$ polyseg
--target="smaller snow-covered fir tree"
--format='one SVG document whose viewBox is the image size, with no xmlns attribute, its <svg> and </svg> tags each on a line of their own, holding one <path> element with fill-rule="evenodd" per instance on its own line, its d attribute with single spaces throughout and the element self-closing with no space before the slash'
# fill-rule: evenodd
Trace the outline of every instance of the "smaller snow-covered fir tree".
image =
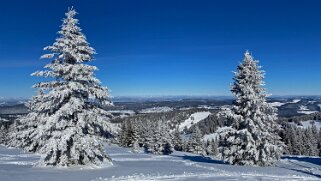
<svg viewBox="0 0 321 181">
<path fill-rule="evenodd" d="M 1 118 L 0 119 L 0 144 L 6 144 L 8 140 L 8 135 L 11 124 L 8 120 Z"/>
<path fill-rule="evenodd" d="M 188 152 L 194 153 L 196 154 L 205 155 L 205 151 L 203 143 L 201 139 L 202 139 L 202 134 L 199 128 L 196 126 L 193 130 L 191 137 L 188 142 L 187 148 Z"/>
<path fill-rule="evenodd" d="M 171 137 L 167 123 L 164 121 L 160 120 L 153 126 L 152 130 L 153 134 L 152 139 L 148 140 L 150 141 L 146 143 L 146 145 L 148 152 L 159 155 L 167 155 L 172 153 L 174 149 L 173 148 L 171 141 Z"/>
<path fill-rule="evenodd" d="M 206 145 L 207 147 L 206 146 L 206 151 L 207 155 L 213 156 L 217 156 L 218 154 L 218 141 L 216 139 L 212 139 L 211 141 L 208 140 Z"/>
<path fill-rule="evenodd" d="M 136 123 L 132 123 L 130 127 L 131 127 L 131 134 L 130 138 L 131 138 L 130 142 L 129 147 L 132 147 L 132 151 L 135 153 L 139 152 L 140 148 L 139 143 L 139 129 L 137 124 Z"/>
<path fill-rule="evenodd" d="M 119 138 L 119 145 L 125 147 L 127 147 L 128 143 L 128 131 L 129 133 L 128 127 L 128 123 L 127 121 L 123 121 L 121 124 Z"/>
<path fill-rule="evenodd" d="M 184 144 L 180 133 L 178 129 L 178 127 L 174 130 L 173 135 L 172 142 L 175 150 L 178 151 L 182 151 L 183 149 Z"/>
<path fill-rule="evenodd" d="M 121 125 L 121 130 L 119 138 L 120 141 L 119 142 L 120 146 L 127 147 L 134 147 L 133 150 L 136 151 L 139 149 L 139 142 L 140 138 L 139 131 L 139 125 L 137 125 L 137 122 L 125 121 L 123 121 Z"/>
<path fill-rule="evenodd" d="M 314 156 L 318 156 L 319 155 L 318 144 L 317 140 L 316 133 L 315 134 L 316 128 L 314 124 L 313 123 L 312 127 L 308 127 L 305 131 L 304 141 L 305 151 L 306 151 L 304 155 Z"/>
<path fill-rule="evenodd" d="M 139 140 L 135 140 L 132 146 L 132 152 L 134 153 L 138 153 L 140 151 L 140 147 L 138 141 Z"/>
<path fill-rule="evenodd" d="M 276 122 L 277 117 L 276 110 L 266 101 L 267 95 L 263 86 L 264 72 L 260 68 L 258 61 L 254 60 L 250 53 L 246 52 L 244 55 L 244 59 L 235 72 L 234 83 L 231 90 L 236 98 L 231 109 L 224 110 L 221 114 L 227 119 L 228 127 L 221 128 L 217 131 L 219 135 L 220 157 L 231 164 L 247 165 L 270 166 L 281 157 L 284 145 L 280 140 L 278 133 L 280 129 L 279 125 Z"/>
</svg>

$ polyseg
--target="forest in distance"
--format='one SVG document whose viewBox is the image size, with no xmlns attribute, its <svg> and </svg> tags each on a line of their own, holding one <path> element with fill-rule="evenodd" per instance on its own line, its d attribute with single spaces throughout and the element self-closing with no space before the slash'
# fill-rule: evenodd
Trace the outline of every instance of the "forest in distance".
<svg viewBox="0 0 321 181">
<path fill-rule="evenodd" d="M 273 64 L 266 66 L 265 60 L 270 58 L 255 48 L 255 52 L 246 49 L 238 52 L 238 61 L 233 62 L 234 71 L 228 74 L 225 65 L 233 63 L 224 61 L 218 64 L 222 69 L 215 72 L 221 78 L 211 80 L 208 86 L 190 78 L 182 79 L 175 76 L 186 73 L 184 69 L 178 71 L 168 84 L 164 83 L 167 77 L 161 73 L 158 62 L 147 62 L 143 60 L 133 67 L 146 71 L 146 75 L 135 73 L 131 69 L 105 70 L 107 64 L 96 62 L 97 50 L 101 50 L 101 44 L 96 42 L 91 44 L 84 32 L 80 25 L 78 17 L 82 17 L 72 5 L 66 12 L 53 43 L 43 48 L 44 54 L 40 57 L 42 66 L 27 65 L 38 70 L 31 72 L 31 77 L 38 80 L 31 88 L 37 91 L 29 98 L 10 98 L 0 97 L 0 180 L 13 181 L 26 180 L 35 181 L 39 180 L 54 181 L 61 179 L 83 181 L 127 180 L 132 181 L 157 180 L 321 180 L 321 96 L 310 94 L 299 96 L 271 96 L 270 90 L 281 90 L 293 93 L 286 84 L 278 80 L 281 74 Z M 120 71 L 124 77 L 134 75 L 147 85 L 137 88 L 132 78 L 128 86 L 116 84 L 97 72 L 109 71 L 117 82 Z M 117 87 L 116 90 L 134 93 L 139 90 L 153 93 L 164 91 L 164 96 L 113 96 L 110 88 L 104 83 Z M 200 96 L 211 88 L 223 92 L 221 82 L 231 85 L 224 92 L 231 96 Z M 178 90 L 184 91 L 188 84 L 200 86 L 189 90 L 199 96 L 187 95 L 165 95 L 166 89 L 173 93 Z M 115 57 L 121 59 L 132 55 L 105 58 L 111 67 L 126 63 L 114 63 Z M 181 65 L 179 61 L 167 66 L 168 70 Z M 149 66 L 155 63 L 154 72 L 149 75 Z M 191 77 L 198 75 L 202 78 L 201 72 L 195 70 Z M 307 92 L 308 87 L 302 87 L 296 91 Z M 190 67 L 197 66 L 195 62 L 187 61 Z M 256 51 L 263 57 L 260 61 L 256 58 Z M 119 44 L 115 44 L 116 49 L 111 48 L 111 52 L 115 52 Z M 295 80 L 297 76 L 283 76 Z M 154 83 L 159 83 L 158 88 L 152 88 Z M 17 82 L 17 86 L 23 87 L 22 82 Z M 161 85 L 170 85 L 164 90 Z M 215 54 L 220 61 L 222 55 Z M 145 55 L 137 57 L 144 59 Z M 284 62 L 279 62 L 282 68 Z"/>
</svg>

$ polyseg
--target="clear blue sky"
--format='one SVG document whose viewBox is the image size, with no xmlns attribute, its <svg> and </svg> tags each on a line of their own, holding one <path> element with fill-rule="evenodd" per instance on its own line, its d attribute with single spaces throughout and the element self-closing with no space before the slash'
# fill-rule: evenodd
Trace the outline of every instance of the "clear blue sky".
<svg viewBox="0 0 321 181">
<path fill-rule="evenodd" d="M 208 0 L 116 0 L 111 1 L 95 0 L 53 0 L 49 1 L 33 0 L 8 0 L 1 2 L 0 11 L 0 97 L 30 97 L 35 94 L 35 90 L 30 87 L 41 79 L 29 76 L 33 72 L 42 68 L 47 62 L 38 58 L 44 53 L 42 48 L 53 43 L 65 12 L 69 6 L 74 6 L 79 13 L 77 17 L 80 21 L 80 25 L 88 40 L 98 53 L 93 63 L 101 70 L 97 72 L 97 77 L 112 90 L 111 94 L 115 96 L 136 95 L 230 95 L 229 89 L 231 84 L 234 70 L 243 57 L 243 52 L 247 49 L 253 53 L 254 57 L 260 60 L 261 64 L 267 73 L 266 78 L 267 88 L 269 92 L 275 95 L 321 95 L 321 1 L 313 0 L 298 1 L 292 0 L 241 1 L 237 0 L 226 0 L 222 1 Z"/>
</svg>

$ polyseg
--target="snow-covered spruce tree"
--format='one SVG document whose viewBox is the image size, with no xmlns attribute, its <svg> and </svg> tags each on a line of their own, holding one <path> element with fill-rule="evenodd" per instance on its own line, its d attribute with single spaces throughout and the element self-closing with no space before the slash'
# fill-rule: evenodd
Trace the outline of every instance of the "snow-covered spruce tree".
<svg viewBox="0 0 321 181">
<path fill-rule="evenodd" d="M 231 90 L 236 98 L 232 108 L 223 111 L 221 115 L 224 115 L 227 120 L 228 127 L 221 128 L 217 131 L 219 135 L 219 146 L 220 157 L 231 164 L 244 165 L 270 166 L 281 157 L 284 144 L 280 140 L 278 133 L 280 127 L 276 122 L 277 116 L 276 111 L 266 100 L 268 95 L 263 87 L 264 72 L 258 64 L 258 61 L 254 60 L 250 53 L 248 51 L 243 55 L 245 56 L 243 62 L 238 67 L 236 73 L 235 71 L 234 83 Z"/>
<path fill-rule="evenodd" d="M 304 143 L 303 141 L 305 148 L 304 150 L 306 151 L 305 155 L 312 156 L 318 156 L 319 154 L 317 139 L 316 135 L 314 134 L 316 129 L 315 125 L 313 123 L 313 127 L 315 128 L 309 127 L 306 129 L 305 130 L 304 139 Z"/>
<path fill-rule="evenodd" d="M 174 150 L 171 141 L 171 136 L 169 130 L 169 128 L 166 122 L 161 120 L 158 120 L 156 124 L 155 124 L 151 127 L 152 131 L 152 137 L 145 145 L 145 149 L 149 152 L 158 155 L 166 155 L 171 154 Z"/>
<path fill-rule="evenodd" d="M 132 151 L 135 153 L 139 152 L 140 147 L 139 144 L 139 137 L 140 137 L 139 133 L 139 129 L 137 124 L 136 123 L 138 122 L 134 122 L 130 124 L 131 130 L 130 128 L 131 132 L 130 130 L 130 137 L 129 135 L 130 139 L 131 137 L 130 144 L 127 146 L 132 147 Z"/>
<path fill-rule="evenodd" d="M 137 124 L 137 121 L 123 121 L 121 125 L 121 131 L 119 137 L 119 142 L 120 146 L 127 147 L 134 147 L 135 145 L 135 150 L 139 149 L 139 141 L 140 137 L 139 132 L 139 128 Z"/>
<path fill-rule="evenodd" d="M 207 155 L 213 156 L 217 156 L 218 154 L 218 141 L 215 139 L 210 140 L 212 141 L 207 140 L 206 147 L 206 151 Z"/>
<path fill-rule="evenodd" d="M 10 121 L 6 120 L 7 119 L 0 118 L 0 144 L 6 144 L 8 139 L 8 135 L 9 129 L 11 125 Z"/>
<path fill-rule="evenodd" d="M 172 135 L 173 135 L 172 142 L 175 150 L 178 151 L 182 151 L 183 149 L 183 144 L 184 144 L 180 133 L 178 129 L 178 126 L 174 131 Z"/>
<path fill-rule="evenodd" d="M 319 129 L 318 138 L 318 143 L 319 155 L 321 158 L 321 128 Z"/>
<path fill-rule="evenodd" d="M 78 25 L 78 20 L 74 18 L 76 12 L 72 7 L 65 15 L 61 29 L 58 33 L 60 36 L 53 45 L 45 47 L 44 50 L 48 50 L 52 53 L 43 55 L 42 58 L 47 58 L 52 61 L 45 66 L 45 70 L 36 72 L 31 75 L 36 76 L 51 78 L 46 82 L 42 82 L 33 86 L 39 90 L 38 95 L 34 96 L 28 104 L 30 110 L 29 114 L 21 119 L 16 133 L 11 134 L 14 139 L 9 145 L 21 147 L 28 151 L 41 153 L 43 155 L 38 164 L 40 166 L 44 165 L 59 166 L 84 165 L 99 165 L 103 163 L 108 163 L 111 161 L 109 157 L 105 152 L 101 141 L 102 137 L 108 130 L 109 118 L 111 115 L 101 108 L 112 104 L 109 98 L 108 89 L 102 86 L 99 80 L 95 77 L 94 72 L 97 68 L 86 63 L 92 61 L 95 50 L 88 44 L 85 36 Z"/>
<path fill-rule="evenodd" d="M 204 147 L 202 140 L 202 134 L 200 130 L 196 125 L 195 128 L 193 130 L 191 137 L 188 142 L 187 149 L 187 151 L 193 153 L 202 155 L 206 155 L 206 150 L 204 149 L 205 145 Z"/>
<path fill-rule="evenodd" d="M 128 139 L 127 137 L 128 133 L 128 126 L 127 121 L 123 121 L 121 124 L 119 136 L 118 139 L 119 137 L 119 145 L 123 147 L 127 147 Z"/>
</svg>

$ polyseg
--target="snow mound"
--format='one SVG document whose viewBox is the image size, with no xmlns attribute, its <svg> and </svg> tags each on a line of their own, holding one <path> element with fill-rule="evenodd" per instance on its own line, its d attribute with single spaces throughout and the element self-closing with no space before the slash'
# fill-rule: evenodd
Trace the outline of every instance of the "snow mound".
<svg viewBox="0 0 321 181">
<path fill-rule="evenodd" d="M 194 124 L 198 123 L 198 122 L 203 120 L 208 117 L 211 113 L 208 111 L 204 112 L 198 112 L 194 113 L 186 120 L 181 123 L 180 123 L 179 127 L 179 131 L 183 131 L 186 126 L 187 130 L 189 128 Z"/>
</svg>

